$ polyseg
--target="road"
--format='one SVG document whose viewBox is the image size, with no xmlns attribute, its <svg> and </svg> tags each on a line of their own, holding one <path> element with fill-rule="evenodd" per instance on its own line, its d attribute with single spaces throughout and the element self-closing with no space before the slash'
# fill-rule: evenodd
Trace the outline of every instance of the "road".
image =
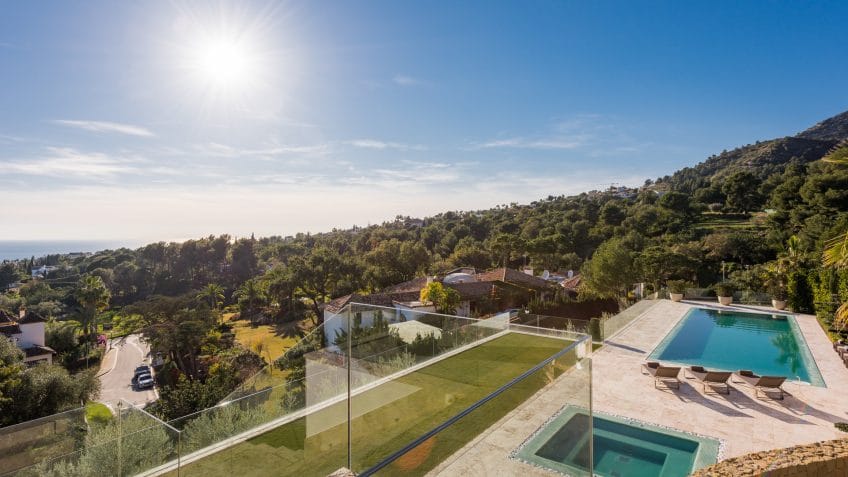
<svg viewBox="0 0 848 477">
<path fill-rule="evenodd" d="M 125 338 L 116 339 L 111 341 L 111 349 L 104 358 L 100 373 L 101 386 L 100 401 L 114 407 L 120 399 L 138 405 L 142 406 L 157 399 L 158 395 L 153 389 L 143 390 L 136 390 L 132 385 L 132 380 L 135 368 L 142 363 L 150 364 L 149 347 L 140 340 L 138 335 L 130 335 Z"/>
</svg>

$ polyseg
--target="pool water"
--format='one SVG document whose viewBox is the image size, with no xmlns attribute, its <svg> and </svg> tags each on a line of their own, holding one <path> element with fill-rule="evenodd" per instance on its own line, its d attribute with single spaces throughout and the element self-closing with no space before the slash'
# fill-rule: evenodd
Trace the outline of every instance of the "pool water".
<svg viewBox="0 0 848 477">
<path fill-rule="evenodd" d="M 799 380 L 819 386 L 825 385 L 793 316 L 736 312 L 698 308 L 692 308 L 650 355 L 650 360 L 671 362 L 686 365 L 698 365 L 711 369 L 730 371 L 751 370 L 760 375 L 784 376 L 791 380 Z"/>
<path fill-rule="evenodd" d="M 593 470 L 596 475 L 608 477 L 680 477 L 689 475 L 693 470 L 716 462 L 719 443 L 715 440 L 698 437 L 641 423 L 637 423 L 609 416 L 594 414 L 592 421 L 592 452 Z M 584 411 L 570 408 L 543 428 L 517 455 L 520 459 L 569 475 L 588 475 L 589 447 L 589 415 Z"/>
</svg>

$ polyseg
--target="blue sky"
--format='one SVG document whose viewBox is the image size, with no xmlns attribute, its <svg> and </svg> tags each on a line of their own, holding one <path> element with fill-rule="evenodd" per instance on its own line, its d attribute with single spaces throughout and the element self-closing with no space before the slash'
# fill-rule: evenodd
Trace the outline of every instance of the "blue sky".
<svg viewBox="0 0 848 477">
<path fill-rule="evenodd" d="M 165 2 L 60 1 L 4 3 L 0 10 L 0 210 L 0 239 L 88 239 L 167 240 L 215 234 L 287 234 L 380 222 L 399 214 L 421 216 L 447 210 L 474 209 L 599 188 L 611 182 L 634 185 L 703 160 L 710 154 L 758 140 L 793 134 L 848 107 L 845 85 L 848 6 L 842 2 L 406 2 Z"/>
</svg>

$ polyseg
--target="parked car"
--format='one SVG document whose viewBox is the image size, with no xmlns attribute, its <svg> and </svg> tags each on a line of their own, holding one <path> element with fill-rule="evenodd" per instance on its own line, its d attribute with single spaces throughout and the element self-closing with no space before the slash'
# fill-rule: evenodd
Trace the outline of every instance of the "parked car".
<svg viewBox="0 0 848 477">
<path fill-rule="evenodd" d="M 140 389 L 146 389 L 153 388 L 155 384 L 153 378 L 150 374 L 140 374 L 137 379 L 137 387 Z"/>
<path fill-rule="evenodd" d="M 134 377 L 134 379 L 137 379 L 140 375 L 145 374 L 151 375 L 152 373 L 150 366 L 146 365 L 147 364 L 143 364 L 135 368 Z"/>
</svg>

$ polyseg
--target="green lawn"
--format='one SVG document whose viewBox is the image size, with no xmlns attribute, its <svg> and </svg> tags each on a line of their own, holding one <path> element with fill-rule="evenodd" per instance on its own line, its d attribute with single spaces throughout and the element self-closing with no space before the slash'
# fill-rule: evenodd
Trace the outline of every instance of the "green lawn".
<svg viewBox="0 0 848 477">
<path fill-rule="evenodd" d="M 353 398 L 351 405 L 355 417 L 351 428 L 353 468 L 358 471 L 366 469 L 566 346 L 568 342 L 550 338 L 511 333 L 409 374 Z M 343 402 L 181 468 L 180 476 L 203 476 L 326 475 L 347 464 L 347 426 L 344 421 L 348 403 Z M 396 461 L 386 474 L 422 474 L 436 465 L 570 367 L 576 358 L 571 354 L 543 369 L 475 411 L 449 430 L 432 438 L 413 452 Z"/>
<path fill-rule="evenodd" d="M 232 314 L 224 316 L 233 328 L 236 339 L 239 343 L 251 350 L 257 351 L 257 344 L 263 347 L 261 355 L 267 362 L 272 362 L 279 358 L 287 350 L 293 346 L 299 341 L 300 337 L 296 331 L 297 323 L 290 323 L 278 326 L 266 325 L 253 325 L 247 320 L 232 320 Z"/>
<path fill-rule="evenodd" d="M 744 230 L 748 229 L 755 230 L 764 226 L 763 222 L 766 217 L 762 214 L 745 215 L 743 214 L 731 214 L 705 213 L 701 215 L 701 219 L 697 225 L 701 229 L 710 231 L 731 230 Z"/>
<path fill-rule="evenodd" d="M 85 407 L 85 412 L 86 420 L 90 423 L 94 422 L 101 423 L 106 423 L 111 420 L 113 416 L 111 410 L 104 404 L 97 402 L 89 402 Z"/>
</svg>

